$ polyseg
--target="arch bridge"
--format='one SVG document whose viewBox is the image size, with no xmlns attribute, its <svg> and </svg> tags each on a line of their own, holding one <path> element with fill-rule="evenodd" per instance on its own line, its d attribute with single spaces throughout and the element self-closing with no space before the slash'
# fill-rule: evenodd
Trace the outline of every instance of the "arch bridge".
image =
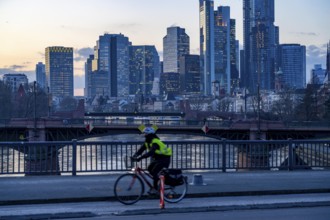
<svg viewBox="0 0 330 220">
<path fill-rule="evenodd" d="M 93 137 L 123 134 L 141 134 L 137 127 L 142 124 L 149 125 L 155 125 L 160 129 L 156 130 L 158 134 L 183 134 L 205 136 L 217 139 L 240 140 L 254 140 L 258 139 L 271 140 L 302 139 L 306 139 L 329 138 L 330 130 L 329 123 L 321 126 L 319 122 L 317 126 L 310 123 L 301 124 L 301 123 L 286 125 L 280 122 L 266 121 L 236 121 L 197 121 L 177 119 L 173 120 L 148 119 L 144 118 L 136 119 L 124 119 L 116 118 L 108 119 L 104 117 L 89 117 L 79 119 L 61 119 L 47 118 L 34 120 L 32 119 L 14 119 L 0 122 L 0 141 L 66 141 L 74 139 L 80 140 Z M 208 130 L 206 133 L 202 130 L 203 126 L 207 126 Z"/>
</svg>

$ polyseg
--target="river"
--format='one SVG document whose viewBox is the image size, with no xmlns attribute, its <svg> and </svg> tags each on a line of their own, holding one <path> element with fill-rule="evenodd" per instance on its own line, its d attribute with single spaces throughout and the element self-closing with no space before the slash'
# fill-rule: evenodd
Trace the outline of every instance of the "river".
<svg viewBox="0 0 330 220">
<path fill-rule="evenodd" d="M 139 141 L 144 142 L 144 137 L 143 135 L 129 134 L 123 134 L 119 135 L 113 135 L 98 137 L 96 137 L 85 139 L 85 141 L 114 141 L 112 142 L 121 141 Z M 187 135 L 179 134 L 181 135 L 171 134 L 157 134 L 162 141 L 214 141 L 218 140 L 209 137 L 203 136 L 189 135 L 185 134 Z"/>
</svg>

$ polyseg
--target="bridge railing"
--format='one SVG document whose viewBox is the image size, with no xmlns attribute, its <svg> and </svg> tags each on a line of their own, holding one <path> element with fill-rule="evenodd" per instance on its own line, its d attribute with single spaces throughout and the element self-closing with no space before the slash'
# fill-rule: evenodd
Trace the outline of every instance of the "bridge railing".
<svg viewBox="0 0 330 220">
<path fill-rule="evenodd" d="M 224 140 L 222 141 L 202 141 L 184 142 L 176 141 L 166 142 L 167 145 L 172 148 L 173 152 L 171 167 L 186 170 L 218 170 L 224 172 L 231 171 L 272 170 L 317 169 L 330 169 L 330 140 L 311 140 L 307 141 L 303 140 L 271 141 L 234 141 Z M 103 172 L 126 171 L 129 169 L 125 167 L 124 158 L 127 155 L 133 155 L 140 146 L 141 142 L 98 142 L 71 141 L 67 142 L 0 142 L 0 174 L 4 175 L 13 174 L 38 175 L 58 175 L 67 173 L 74 175 L 78 173 Z M 143 167 L 147 167 L 148 161 L 146 160 L 140 162 Z"/>
</svg>

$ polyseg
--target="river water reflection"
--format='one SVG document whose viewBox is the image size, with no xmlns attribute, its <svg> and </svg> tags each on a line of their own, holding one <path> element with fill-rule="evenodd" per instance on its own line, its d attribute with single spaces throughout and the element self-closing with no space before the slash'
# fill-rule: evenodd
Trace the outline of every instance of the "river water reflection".
<svg viewBox="0 0 330 220">
<path fill-rule="evenodd" d="M 162 141 L 216 141 L 217 139 L 212 138 L 204 136 L 189 135 L 185 135 L 179 134 L 181 135 L 171 134 L 157 134 Z M 95 137 L 87 139 L 84 140 L 87 141 L 114 141 L 112 142 L 121 141 L 139 141 L 144 142 L 144 137 L 143 135 L 131 134 L 123 134 L 121 135 L 112 135 L 99 137 Z"/>
</svg>

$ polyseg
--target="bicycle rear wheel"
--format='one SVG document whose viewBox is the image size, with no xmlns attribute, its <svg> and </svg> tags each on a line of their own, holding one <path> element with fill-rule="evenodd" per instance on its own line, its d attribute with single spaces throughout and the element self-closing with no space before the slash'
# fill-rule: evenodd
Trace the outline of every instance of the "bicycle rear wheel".
<svg viewBox="0 0 330 220">
<path fill-rule="evenodd" d="M 182 200 L 185 196 L 187 192 L 188 188 L 187 178 L 185 176 L 184 178 L 184 182 L 182 185 L 174 186 L 165 185 L 164 194 L 164 200 L 167 202 L 172 203 L 176 203 Z"/>
<path fill-rule="evenodd" d="M 117 200 L 122 203 L 126 205 L 130 205 L 135 203 L 140 199 L 144 192 L 144 185 L 140 177 L 135 174 L 127 173 L 129 174 L 124 174 L 120 176 L 119 176 L 114 185 L 114 194 Z"/>
</svg>

